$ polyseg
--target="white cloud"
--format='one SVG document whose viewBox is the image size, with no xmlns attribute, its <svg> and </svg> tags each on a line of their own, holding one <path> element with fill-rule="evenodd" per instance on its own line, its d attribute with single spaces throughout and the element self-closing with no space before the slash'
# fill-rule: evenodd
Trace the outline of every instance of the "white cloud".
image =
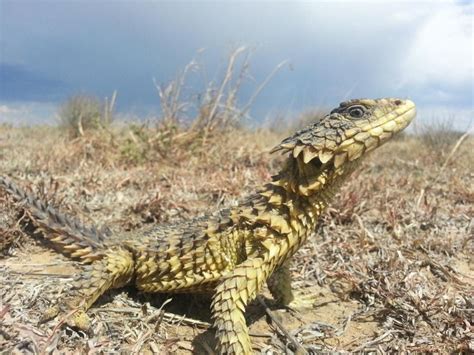
<svg viewBox="0 0 474 355">
<path fill-rule="evenodd" d="M 453 129 L 462 132 L 470 131 L 474 125 L 474 111 L 472 108 L 468 109 L 453 109 L 452 107 L 440 105 L 431 105 L 429 106 L 425 106 L 417 107 L 417 117 L 410 129 L 416 131 L 420 128 L 433 124 L 435 125 L 439 123 L 446 124 Z"/>
<path fill-rule="evenodd" d="M 461 6 L 451 2 L 433 7 L 431 15 L 426 20 L 423 25 L 418 28 L 413 41 L 401 65 L 401 87 L 411 86 L 424 87 L 432 86 L 448 88 L 459 88 L 472 86 L 473 76 L 473 47 L 472 16 L 469 9 L 472 5 Z M 438 94 L 446 95 L 437 88 Z"/>
<path fill-rule="evenodd" d="M 3 115 L 10 115 L 15 114 L 19 112 L 19 110 L 6 105 L 0 105 L 0 114 Z"/>
<path fill-rule="evenodd" d="M 6 103 L 0 103 L 0 124 L 5 123 L 12 124 L 17 126 L 33 124 L 52 124 L 56 123 L 55 113 L 57 110 L 57 105 L 53 103 L 23 102 L 10 102 Z"/>
</svg>

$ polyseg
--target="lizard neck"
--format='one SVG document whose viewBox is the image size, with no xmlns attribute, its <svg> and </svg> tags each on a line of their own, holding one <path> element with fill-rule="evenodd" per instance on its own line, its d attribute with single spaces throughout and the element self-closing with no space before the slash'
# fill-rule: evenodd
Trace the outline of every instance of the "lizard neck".
<svg viewBox="0 0 474 355">
<path fill-rule="evenodd" d="M 253 238 L 252 245 L 264 243 L 268 240 L 281 240 L 287 244 L 285 248 L 289 257 L 305 242 L 307 238 L 314 230 L 320 216 L 326 208 L 341 184 L 353 169 L 353 164 L 345 164 L 337 169 L 331 164 L 322 165 L 317 158 L 308 163 L 304 163 L 302 156 L 295 158 L 290 155 L 279 174 L 273 176 L 272 182 L 264 185 L 262 189 L 234 208 L 231 214 L 234 221 L 244 228 L 252 230 Z"/>
<path fill-rule="evenodd" d="M 352 162 L 347 162 L 336 169 L 333 164 L 322 164 L 318 158 L 314 159 L 308 163 L 304 163 L 302 155 L 295 158 L 290 155 L 286 161 L 281 171 L 276 175 L 272 177 L 272 182 L 264 186 L 264 189 L 259 194 L 267 198 L 267 204 L 276 206 L 283 205 L 289 207 L 289 204 L 297 204 L 304 209 L 305 206 L 310 209 L 319 208 L 319 212 L 315 211 L 315 217 L 318 218 L 327 206 L 334 196 L 343 182 L 354 169 L 357 164 Z"/>
</svg>

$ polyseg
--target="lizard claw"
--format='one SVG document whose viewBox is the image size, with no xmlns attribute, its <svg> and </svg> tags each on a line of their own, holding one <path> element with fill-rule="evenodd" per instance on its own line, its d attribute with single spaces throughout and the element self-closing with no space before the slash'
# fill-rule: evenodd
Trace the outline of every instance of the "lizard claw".
<svg viewBox="0 0 474 355">
<path fill-rule="evenodd" d="M 49 307 L 42 315 L 39 320 L 38 324 L 42 324 L 47 322 L 57 317 L 60 312 L 60 308 L 58 305 L 54 305 L 56 306 Z"/>
<path fill-rule="evenodd" d="M 77 328 L 87 333 L 91 330 L 91 320 L 89 316 L 83 311 L 81 310 L 76 311 L 76 312 L 66 319 L 66 324 L 70 326 L 71 327 Z"/>
</svg>

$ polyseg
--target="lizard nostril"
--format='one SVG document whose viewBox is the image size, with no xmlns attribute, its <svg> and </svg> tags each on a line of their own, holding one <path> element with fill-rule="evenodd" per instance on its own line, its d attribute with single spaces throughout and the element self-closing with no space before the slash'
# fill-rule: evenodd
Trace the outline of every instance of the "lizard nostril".
<svg viewBox="0 0 474 355">
<path fill-rule="evenodd" d="M 394 101 L 395 105 L 398 105 L 402 104 L 402 101 L 398 99 Z"/>
</svg>

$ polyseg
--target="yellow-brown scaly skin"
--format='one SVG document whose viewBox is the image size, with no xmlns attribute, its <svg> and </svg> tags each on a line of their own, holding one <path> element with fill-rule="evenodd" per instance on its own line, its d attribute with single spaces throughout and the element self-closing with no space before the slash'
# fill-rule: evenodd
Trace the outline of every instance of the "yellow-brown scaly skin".
<svg viewBox="0 0 474 355">
<path fill-rule="evenodd" d="M 390 99 L 367 100 L 367 99 L 346 101 L 326 116 L 307 128 L 286 139 L 274 149 L 289 155 L 280 172 L 272 181 L 233 208 L 221 210 L 211 215 L 172 225 L 159 225 L 142 232 L 111 236 L 109 231 L 85 227 L 78 222 L 62 215 L 21 190 L 8 179 L 0 177 L 0 185 L 18 199 L 25 201 L 25 206 L 36 225 L 60 251 L 87 264 L 85 271 L 75 282 L 75 286 L 66 302 L 68 308 L 77 307 L 85 312 L 106 290 L 133 283 L 143 292 L 187 292 L 208 291 L 213 293 L 212 311 L 217 335 L 219 352 L 227 354 L 251 354 L 252 350 L 244 315 L 246 305 L 254 299 L 266 281 L 276 301 L 286 305 L 293 300 L 290 283 L 289 260 L 314 230 L 319 217 L 343 181 L 358 164 L 365 153 L 376 148 L 408 125 L 415 115 L 415 106 L 410 100 Z M 86 327 L 88 319 L 80 315 L 75 318 L 76 325 Z"/>
</svg>

